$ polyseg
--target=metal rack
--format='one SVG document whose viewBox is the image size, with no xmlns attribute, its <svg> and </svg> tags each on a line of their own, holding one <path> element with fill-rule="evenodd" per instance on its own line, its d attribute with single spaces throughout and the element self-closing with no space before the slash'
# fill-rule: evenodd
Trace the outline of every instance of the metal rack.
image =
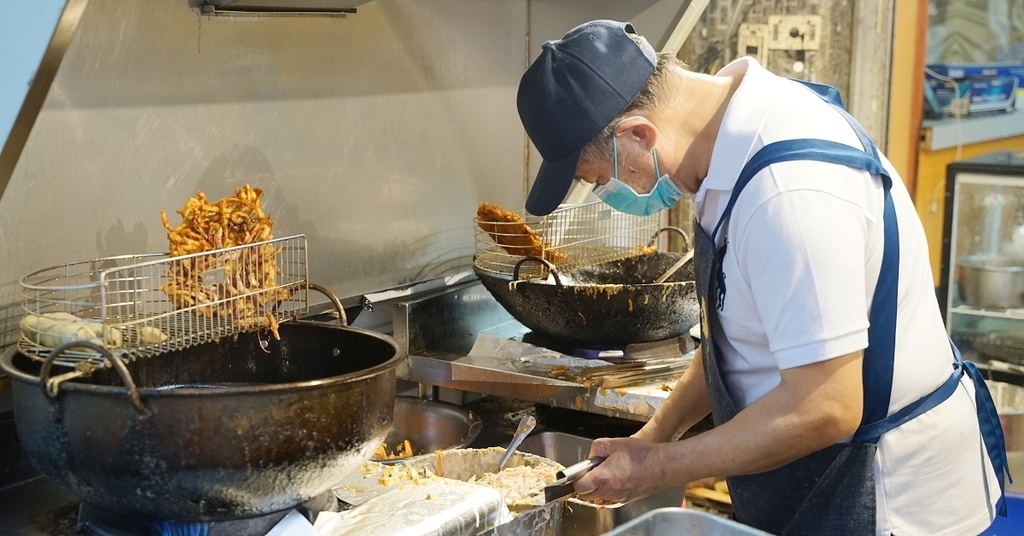
<svg viewBox="0 0 1024 536">
<path fill-rule="evenodd" d="M 475 218 L 475 246 L 474 265 L 477 269 L 512 277 L 517 262 L 528 256 L 540 257 L 553 263 L 562 271 L 613 261 L 649 251 L 659 230 L 660 218 L 657 214 L 648 216 L 634 216 L 614 210 L 600 201 L 556 209 L 549 216 L 536 217 L 522 211 L 513 212 L 522 220 L 518 222 L 481 221 L 479 217 Z"/>
<path fill-rule="evenodd" d="M 267 329 L 275 332 L 278 323 L 297 318 L 308 311 L 308 264 L 305 235 L 294 236 L 177 257 L 164 253 L 110 257 L 50 267 L 25 276 L 21 281 L 24 313 L 19 350 L 29 356 L 44 361 L 55 347 L 77 339 L 95 344 L 126 361 L 182 349 L 248 331 Z M 73 367 L 83 364 L 108 366 L 101 353 L 85 346 L 64 351 L 53 363 Z"/>
</svg>

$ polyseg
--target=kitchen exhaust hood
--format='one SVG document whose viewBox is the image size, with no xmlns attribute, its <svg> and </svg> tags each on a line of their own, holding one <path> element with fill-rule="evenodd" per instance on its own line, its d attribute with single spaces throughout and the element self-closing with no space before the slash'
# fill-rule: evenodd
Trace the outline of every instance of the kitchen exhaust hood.
<svg viewBox="0 0 1024 536">
<path fill-rule="evenodd" d="M 372 0 L 202 0 L 201 11 L 208 14 L 238 14 L 271 15 L 277 14 L 292 15 L 344 15 L 356 12 L 356 7 Z"/>
</svg>

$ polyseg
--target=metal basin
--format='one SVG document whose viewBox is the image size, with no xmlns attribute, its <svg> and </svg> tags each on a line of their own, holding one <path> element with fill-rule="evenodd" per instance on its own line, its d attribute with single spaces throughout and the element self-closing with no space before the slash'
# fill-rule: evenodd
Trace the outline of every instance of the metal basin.
<svg viewBox="0 0 1024 536">
<path fill-rule="evenodd" d="M 1024 307 L 1024 260 L 1003 256 L 975 255 L 959 259 L 957 263 L 957 279 L 962 299 L 967 305 L 983 308 L 1003 309 Z"/>
<path fill-rule="evenodd" d="M 685 493 L 685 485 L 664 490 L 654 495 L 617 506 L 610 506 L 597 507 L 581 501 L 571 501 L 563 511 L 562 534 L 593 535 L 602 534 L 610 530 L 657 508 L 670 507 L 678 507 L 682 504 Z M 590 439 L 560 432 L 543 432 L 526 437 L 519 449 L 524 452 L 535 454 L 555 461 L 565 466 L 587 459 L 592 441 Z"/>
<path fill-rule="evenodd" d="M 393 422 L 385 440 L 389 453 L 404 440 L 409 440 L 414 456 L 431 453 L 440 450 L 466 447 L 476 439 L 482 428 L 480 418 L 469 411 L 454 405 L 412 397 L 396 397 Z M 410 457 L 404 457 L 384 459 L 375 457 L 373 461 L 388 464 L 406 460 Z"/>
</svg>

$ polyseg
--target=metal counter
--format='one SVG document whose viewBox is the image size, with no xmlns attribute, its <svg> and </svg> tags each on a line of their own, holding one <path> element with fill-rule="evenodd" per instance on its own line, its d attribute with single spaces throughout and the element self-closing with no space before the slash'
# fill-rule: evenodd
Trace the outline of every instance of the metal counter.
<svg viewBox="0 0 1024 536">
<path fill-rule="evenodd" d="M 410 357 L 408 367 L 399 371 L 400 378 L 426 385 L 497 396 L 637 421 L 647 421 L 668 395 L 676 377 L 642 385 L 609 389 L 519 371 L 508 358 L 468 355 L 477 337 L 484 334 L 506 339 L 521 339 L 529 330 L 509 315 L 475 279 L 448 287 L 416 295 L 394 302 L 393 335 L 401 346 L 408 348 Z"/>
</svg>

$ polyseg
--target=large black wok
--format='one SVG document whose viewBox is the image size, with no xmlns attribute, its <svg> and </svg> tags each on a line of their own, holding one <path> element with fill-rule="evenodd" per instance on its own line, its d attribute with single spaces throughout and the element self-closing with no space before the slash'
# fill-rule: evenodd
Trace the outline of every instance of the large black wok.
<svg viewBox="0 0 1024 536">
<path fill-rule="evenodd" d="M 56 396 L 47 396 L 39 377 L 41 364 L 13 349 L 0 359 L 0 367 L 13 378 L 14 412 L 19 439 L 33 465 L 44 475 L 88 503 L 111 510 L 182 521 L 220 520 L 260 515 L 287 509 L 324 493 L 371 456 L 389 430 L 394 408 L 396 367 L 405 356 L 389 337 L 362 330 L 299 322 L 280 325 L 281 342 L 251 333 L 137 361 L 127 367 L 138 388 L 143 410 L 135 407 L 119 375 L 109 370 L 62 383 Z M 260 338 L 269 343 L 266 353 L 260 346 Z"/>
<path fill-rule="evenodd" d="M 511 278 L 476 267 L 475 271 L 481 282 L 501 305 L 516 319 L 531 330 L 555 339 L 588 347 L 598 346 L 613 347 L 633 343 L 657 341 L 682 335 L 700 320 L 693 273 L 692 262 L 680 269 L 663 284 L 653 284 L 654 280 L 681 258 L 681 254 L 657 252 L 564 272 L 553 269 L 552 281 L 522 280 L 518 274 L 522 261 Z M 551 266 L 544 260 L 527 258 L 536 262 Z"/>
</svg>

